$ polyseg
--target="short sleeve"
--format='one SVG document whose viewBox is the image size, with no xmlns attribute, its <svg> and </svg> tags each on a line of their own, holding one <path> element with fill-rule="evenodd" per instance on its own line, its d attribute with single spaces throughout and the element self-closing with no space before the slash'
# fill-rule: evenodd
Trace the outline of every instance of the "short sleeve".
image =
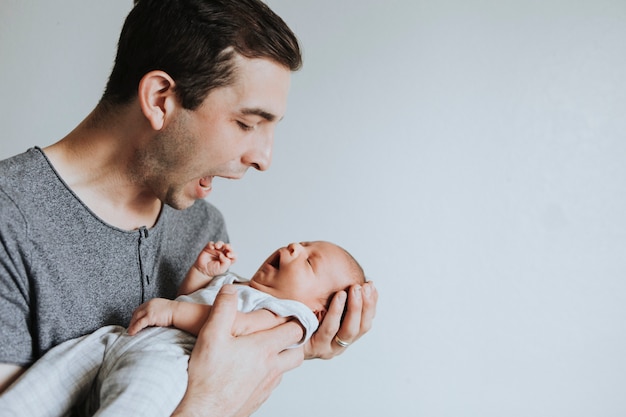
<svg viewBox="0 0 626 417">
<path fill-rule="evenodd" d="M 33 354 L 30 315 L 30 294 L 27 274 L 28 244 L 28 239 L 26 223 L 22 214 L 13 202 L 4 192 L 0 189 L 0 363 L 8 363 L 20 365 L 25 365 L 31 363 Z"/>
</svg>

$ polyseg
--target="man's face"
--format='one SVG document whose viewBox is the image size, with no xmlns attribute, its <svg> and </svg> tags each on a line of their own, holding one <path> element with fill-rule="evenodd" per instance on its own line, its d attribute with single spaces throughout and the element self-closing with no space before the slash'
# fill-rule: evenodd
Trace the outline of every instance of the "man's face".
<svg viewBox="0 0 626 417">
<path fill-rule="evenodd" d="M 329 242 L 317 241 L 313 242 L 292 243 L 274 252 L 262 265 L 251 279 L 250 286 L 279 298 L 296 300 L 302 302 L 314 311 L 325 310 L 325 304 L 324 300 L 334 293 L 347 287 L 351 284 L 347 268 L 346 255 L 342 249 Z"/>
<path fill-rule="evenodd" d="M 215 176 L 232 179 L 242 179 L 249 166 L 262 171 L 270 168 L 275 127 L 285 113 L 291 73 L 286 67 L 266 59 L 249 59 L 238 56 L 235 83 L 211 91 L 200 107 L 192 111 L 180 108 L 171 121 L 155 138 L 151 147 L 153 166 L 151 177 L 152 188 L 160 199 L 175 208 L 182 209 L 191 205 L 195 200 L 207 197 L 211 190 L 212 180 Z"/>
</svg>

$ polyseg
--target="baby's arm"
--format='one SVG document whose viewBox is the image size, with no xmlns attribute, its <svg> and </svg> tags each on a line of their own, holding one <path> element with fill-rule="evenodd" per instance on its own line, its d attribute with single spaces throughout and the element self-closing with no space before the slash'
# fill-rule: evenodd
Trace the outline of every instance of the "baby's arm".
<svg viewBox="0 0 626 417">
<path fill-rule="evenodd" d="M 127 333 L 134 335 L 142 329 L 151 326 L 158 326 L 165 327 L 172 326 L 197 336 L 200 330 L 207 320 L 211 307 L 210 305 L 155 298 L 143 304 L 134 311 Z M 288 318 L 278 316 L 268 310 L 263 309 L 247 313 L 238 313 L 232 332 L 234 336 L 244 335 L 271 328 L 288 321 Z"/>
<path fill-rule="evenodd" d="M 146 327 L 153 326 L 167 327 L 172 326 L 187 331 L 196 335 L 204 322 L 207 319 L 211 306 L 207 305 L 170 300 L 162 298 L 154 298 L 140 305 L 134 312 L 129 326 L 127 331 L 130 335 L 134 335 Z"/>
<path fill-rule="evenodd" d="M 207 285 L 210 280 L 215 276 L 226 272 L 232 263 L 236 262 L 236 254 L 234 253 L 230 244 L 219 241 L 217 242 L 210 242 L 205 246 L 194 264 L 190 269 L 180 286 L 178 291 L 178 295 L 184 295 L 189 294 Z"/>
</svg>

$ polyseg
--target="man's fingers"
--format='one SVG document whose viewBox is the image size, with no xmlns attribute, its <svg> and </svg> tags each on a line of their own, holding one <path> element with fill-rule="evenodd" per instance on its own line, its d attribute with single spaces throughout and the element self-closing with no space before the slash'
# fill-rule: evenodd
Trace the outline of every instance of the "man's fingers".
<svg viewBox="0 0 626 417">
<path fill-rule="evenodd" d="M 338 291 L 333 298 L 326 314 L 317 332 L 329 339 L 335 336 L 341 324 L 341 320 L 347 300 L 347 293 L 344 291 Z"/>
<path fill-rule="evenodd" d="M 348 343 L 352 343 L 360 337 L 361 319 L 361 315 L 363 306 L 362 287 L 359 285 L 355 285 L 350 288 L 346 313 L 339 329 L 336 334 L 341 340 Z"/>
<path fill-rule="evenodd" d="M 375 287 L 373 282 L 369 282 L 363 285 L 363 307 L 361 321 L 361 325 L 360 329 L 362 334 L 367 332 L 371 329 L 372 325 L 376 312 L 376 307 L 378 299 L 378 293 Z"/>
<path fill-rule="evenodd" d="M 207 321 L 200 332 L 199 337 L 209 330 L 204 329 L 211 329 L 212 337 L 218 337 L 226 335 L 231 335 L 233 326 L 237 313 L 237 290 L 235 285 L 229 284 L 222 287 L 216 297 Z"/>
<path fill-rule="evenodd" d="M 265 330 L 249 335 L 250 337 L 255 339 L 255 343 L 268 347 L 268 352 L 280 352 L 288 347 L 297 343 L 303 338 L 303 330 L 300 324 L 293 320 L 292 320 L 271 329 Z"/>
<path fill-rule="evenodd" d="M 305 346 L 305 358 L 318 358 L 329 359 L 344 352 L 349 345 L 357 340 L 371 329 L 376 310 L 378 294 L 372 282 L 368 282 L 362 285 L 355 285 L 349 288 L 347 294 L 343 291 L 336 293 L 332 300 L 328 311 L 324 317 L 317 331 Z"/>
</svg>

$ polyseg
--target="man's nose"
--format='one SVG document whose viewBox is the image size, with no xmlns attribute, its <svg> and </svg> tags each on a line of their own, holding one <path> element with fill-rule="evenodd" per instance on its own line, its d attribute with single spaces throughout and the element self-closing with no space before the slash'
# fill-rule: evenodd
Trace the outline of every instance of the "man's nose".
<svg viewBox="0 0 626 417">
<path fill-rule="evenodd" d="M 254 140 L 258 140 L 257 144 L 249 152 L 244 155 L 243 160 L 244 164 L 260 171 L 264 171 L 270 168 L 272 158 L 273 144 L 274 138 L 273 131 L 268 131 L 264 137 L 252 139 Z"/>
</svg>

